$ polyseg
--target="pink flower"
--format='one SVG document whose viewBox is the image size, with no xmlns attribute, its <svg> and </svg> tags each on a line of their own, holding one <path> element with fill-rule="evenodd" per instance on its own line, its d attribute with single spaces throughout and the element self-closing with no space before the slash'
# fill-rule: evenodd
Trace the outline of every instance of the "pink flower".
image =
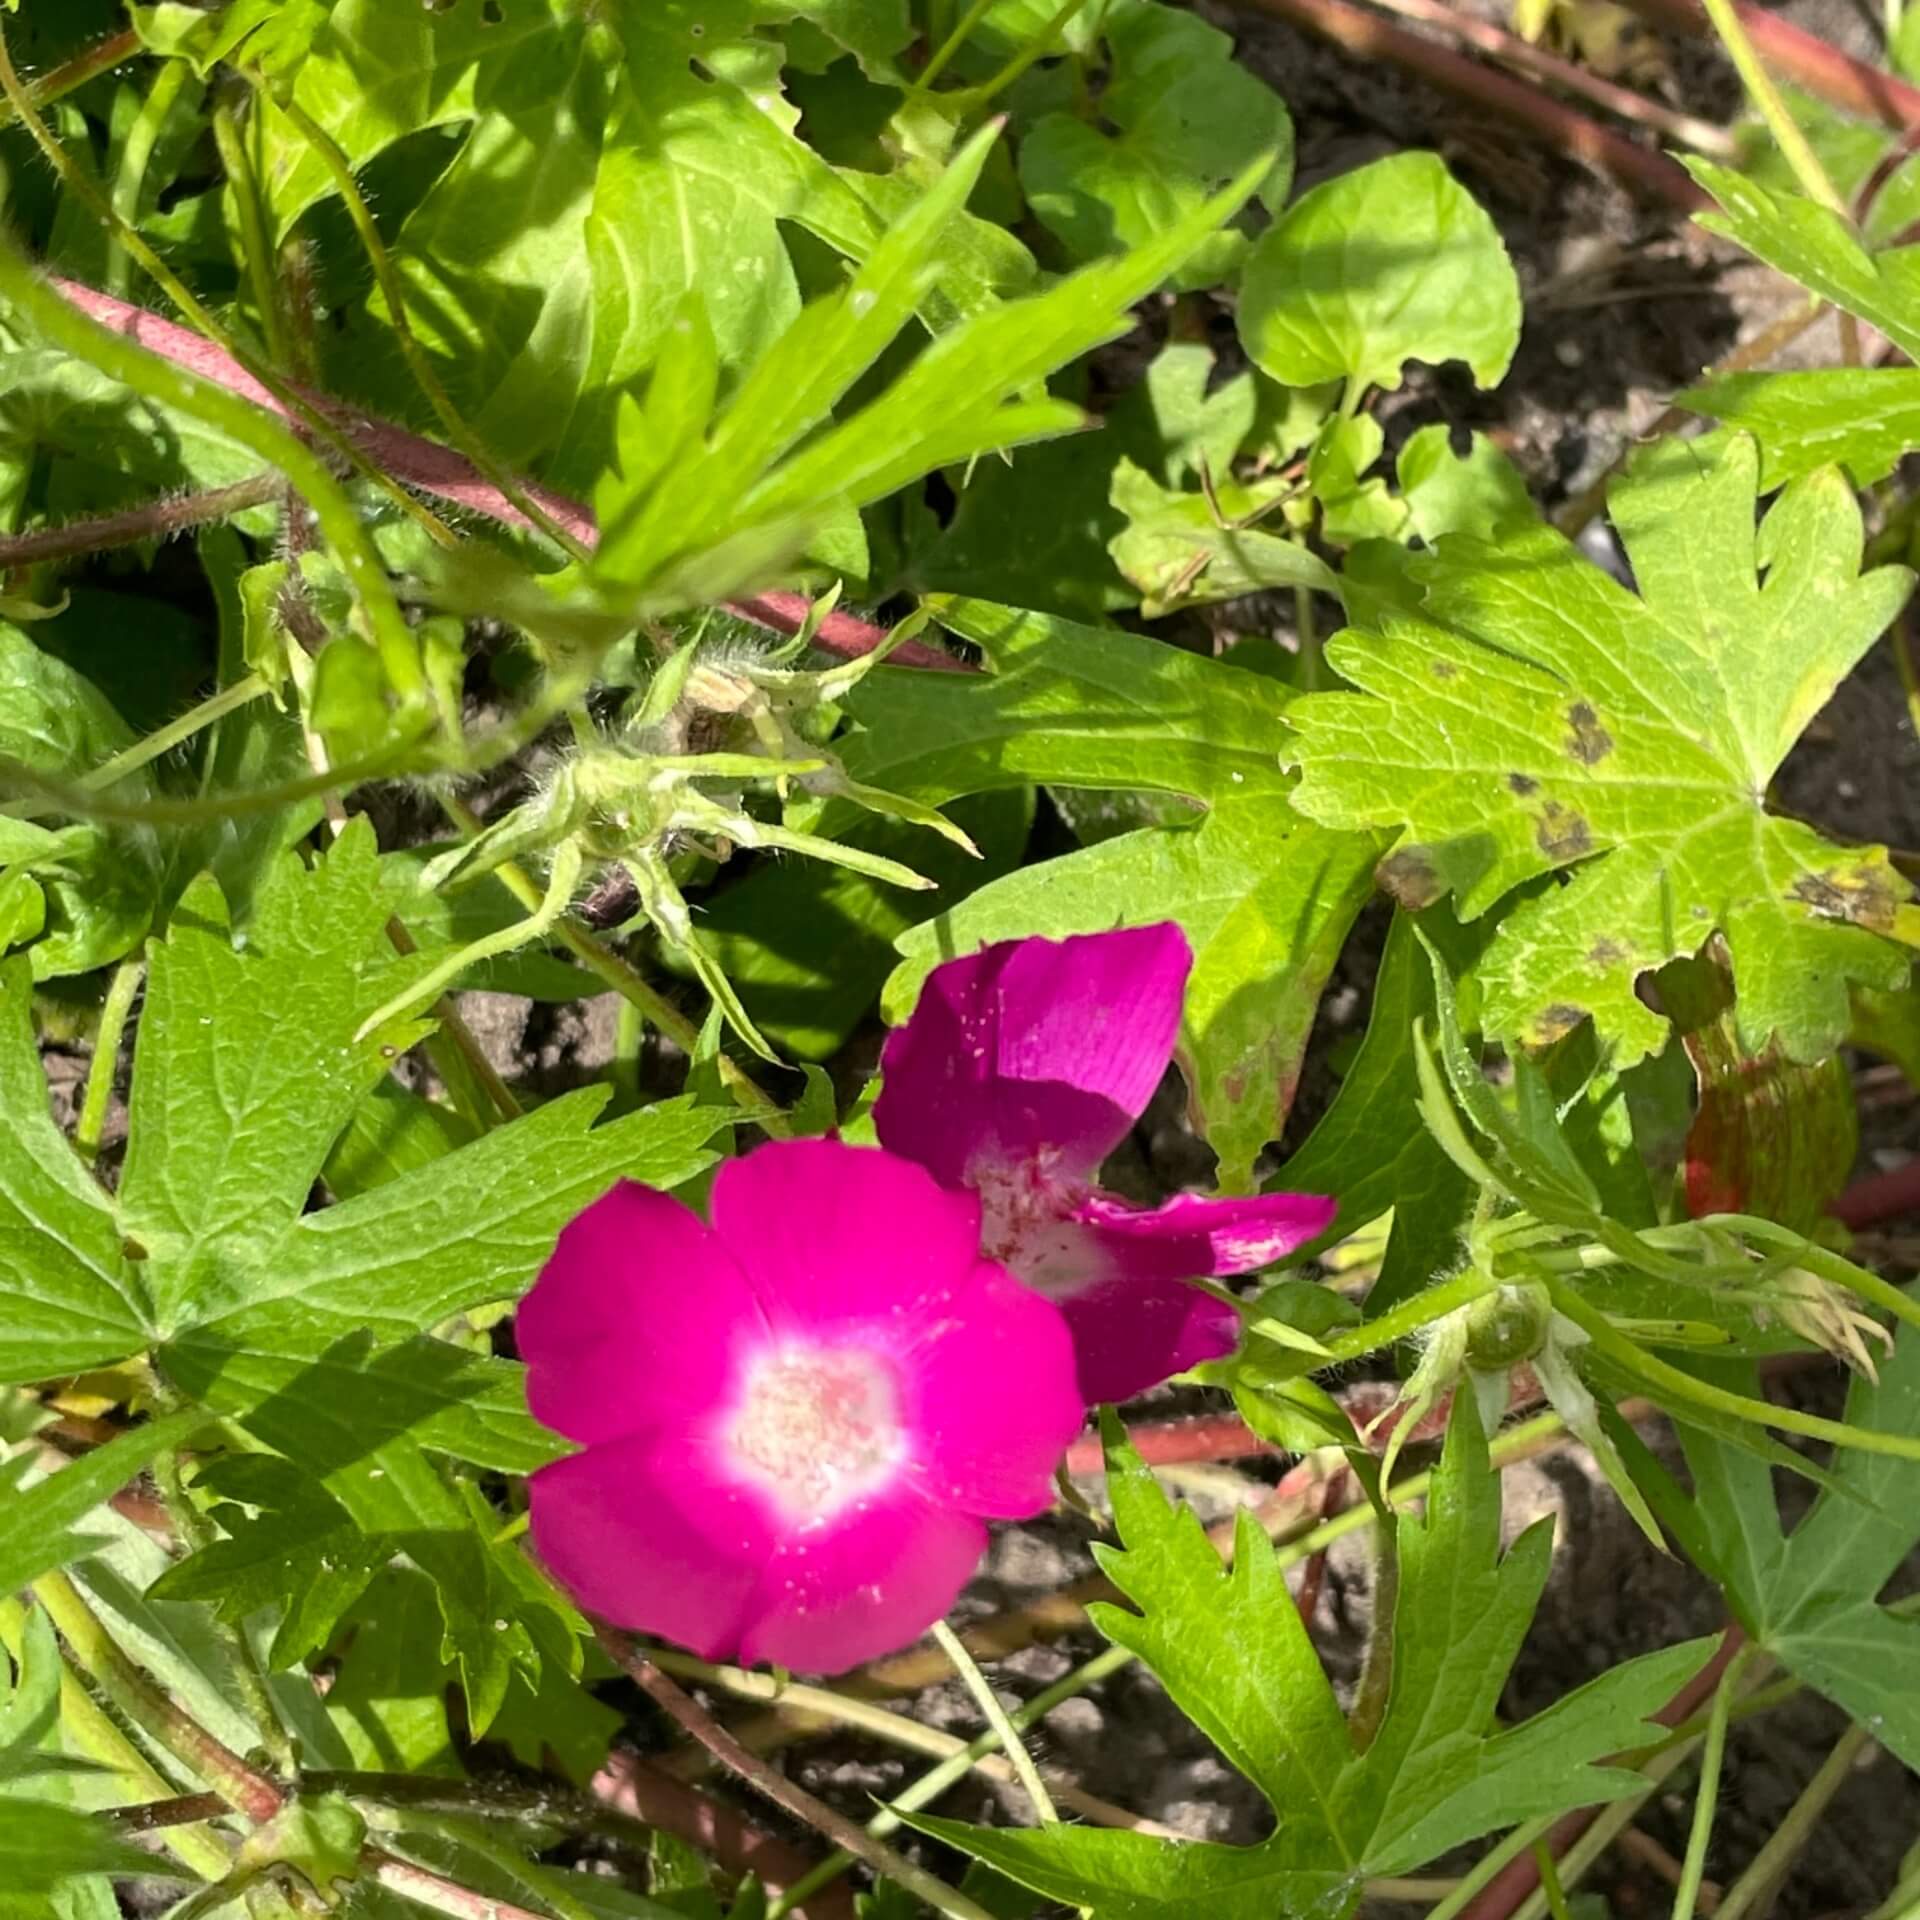
<svg viewBox="0 0 1920 1920">
<path fill-rule="evenodd" d="M 616 1624 L 674 1640 L 700 1653 L 834 1673 L 911 1641 L 946 1612 L 986 1545 L 984 1517 L 1027 1518 L 1052 1501 L 1051 1471 L 1082 1422 L 1070 1340 L 1059 1312 L 980 1256 L 980 1205 L 891 1154 L 832 1141 L 776 1142 L 723 1167 L 713 1185 L 710 1226 L 670 1197 L 626 1182 L 571 1221 L 516 1319 L 534 1415 L 584 1448 L 532 1476 L 530 1522 L 539 1557 L 584 1608 Z"/>
<path fill-rule="evenodd" d="M 935 968 L 909 1021 L 890 1036 L 883 1057 L 885 1084 L 873 1114 L 881 1143 L 930 1169 L 944 1185 L 977 1191 L 984 1207 L 983 1251 L 1063 1308 L 1074 1338 L 1080 1387 L 1088 1401 L 1119 1401 L 1235 1346 L 1240 1325 L 1233 1309 L 1186 1282 L 1197 1276 L 1231 1276 L 1268 1265 L 1331 1224 L 1333 1201 L 1297 1193 L 1221 1199 L 1182 1195 L 1151 1211 L 1137 1209 L 1092 1184 L 1102 1162 L 1124 1139 L 1158 1085 L 1173 1055 L 1192 955 L 1184 934 L 1173 923 L 1107 933 L 1001 943 Z"/>
</svg>

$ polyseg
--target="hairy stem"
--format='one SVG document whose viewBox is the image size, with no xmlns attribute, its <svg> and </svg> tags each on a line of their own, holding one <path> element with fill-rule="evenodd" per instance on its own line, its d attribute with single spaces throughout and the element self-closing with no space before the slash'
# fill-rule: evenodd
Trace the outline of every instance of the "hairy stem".
<svg viewBox="0 0 1920 1920">
<path fill-rule="evenodd" d="M 220 386 L 161 360 L 132 341 L 99 325 L 49 288 L 8 237 L 0 236 L 0 296 L 51 342 L 153 401 L 176 407 L 242 445 L 285 474 L 312 508 L 347 572 L 393 688 L 404 700 L 423 705 L 431 696 L 416 640 L 403 618 L 378 555 L 351 502 L 324 461 L 278 421 Z"/>
<path fill-rule="evenodd" d="M 175 495 L 111 514 L 74 521 L 21 534 L 0 535 L 0 569 L 73 559 L 149 540 L 161 540 L 191 528 L 226 519 L 232 515 L 278 499 L 285 485 L 276 473 L 262 473 L 224 487 Z"/>
<path fill-rule="evenodd" d="M 274 272 L 274 255 L 256 175 L 240 126 L 224 102 L 215 104 L 211 117 L 218 150 L 237 215 L 241 253 L 252 290 L 267 361 L 278 370 L 290 368 L 289 338 L 282 314 L 281 290 Z"/>
<path fill-rule="evenodd" d="M 255 670 L 200 703 L 175 720 L 158 729 L 80 778 L 79 789 L 86 793 L 103 792 L 132 773 L 164 756 L 222 718 L 270 691 L 266 678 Z"/>
<path fill-rule="evenodd" d="M 115 1706 L 234 1808 L 256 1823 L 268 1822 L 281 1810 L 285 1797 L 277 1784 L 229 1749 L 176 1704 L 120 1649 L 68 1577 L 55 1571 L 33 1582 L 33 1591 L 76 1662 Z"/>
<path fill-rule="evenodd" d="M 590 555 L 586 544 L 552 517 L 490 454 L 462 417 L 422 349 L 408 317 L 405 284 L 395 268 L 348 159 L 333 138 L 289 94 L 279 106 L 327 170 L 343 200 L 385 301 L 404 360 L 452 443 L 493 488 L 567 557 L 582 561 Z"/>
</svg>

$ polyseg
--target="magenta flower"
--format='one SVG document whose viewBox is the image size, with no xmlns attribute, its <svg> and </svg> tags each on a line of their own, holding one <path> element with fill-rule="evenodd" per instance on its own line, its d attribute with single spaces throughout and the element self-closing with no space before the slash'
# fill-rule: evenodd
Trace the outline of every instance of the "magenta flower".
<svg viewBox="0 0 1920 1920">
<path fill-rule="evenodd" d="M 1062 1307 L 1074 1337 L 1080 1390 L 1089 1401 L 1121 1401 L 1185 1369 L 1233 1351 L 1240 1325 L 1233 1309 L 1188 1281 L 1258 1270 L 1325 1229 L 1337 1210 L 1331 1200 L 1296 1193 L 1217 1199 L 1184 1194 L 1152 1210 L 1137 1209 L 1094 1186 L 1094 1176 L 1142 1112 L 1172 1059 L 1192 955 L 1183 932 L 1170 922 L 1108 933 L 1001 943 L 935 968 L 909 1021 L 888 1038 L 874 1120 L 883 1145 L 927 1167 L 944 1185 L 977 1191 L 984 1209 L 983 1251 Z"/>
<path fill-rule="evenodd" d="M 613 1623 L 673 1640 L 701 1654 L 834 1673 L 909 1642 L 946 1613 L 986 1545 L 984 1518 L 1027 1518 L 1051 1503 L 1053 1468 L 1083 1420 L 1070 1339 L 1059 1312 L 980 1255 L 980 1204 L 887 1152 L 830 1141 L 776 1142 L 723 1167 L 713 1185 L 710 1226 L 670 1197 L 626 1182 L 569 1223 L 516 1320 L 533 1413 L 584 1448 L 531 1478 L 531 1533 L 540 1558 L 583 1607 Z"/>
</svg>

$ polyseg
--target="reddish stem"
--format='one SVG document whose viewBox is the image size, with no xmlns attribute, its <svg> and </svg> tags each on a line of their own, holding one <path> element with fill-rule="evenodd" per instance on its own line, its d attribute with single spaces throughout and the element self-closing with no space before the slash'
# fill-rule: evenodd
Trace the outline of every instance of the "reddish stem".
<svg viewBox="0 0 1920 1920">
<path fill-rule="evenodd" d="M 531 530 L 531 522 L 457 451 L 308 388 L 295 387 L 302 398 L 332 421 L 375 465 L 404 484 L 503 525 Z M 88 316 L 164 358 L 298 426 L 281 402 L 230 355 L 188 328 L 70 280 L 50 275 L 47 283 Z M 809 606 L 804 596 L 788 592 L 770 592 L 726 604 L 742 617 L 788 635 L 798 631 Z M 871 651 L 885 638 L 885 630 L 837 611 L 823 621 L 815 640 L 823 649 L 852 659 Z M 599 532 L 590 507 L 530 481 L 522 490 L 569 535 L 591 549 Z M 939 648 L 909 640 L 889 655 L 891 663 L 934 670 L 965 670 L 964 665 Z"/>
<path fill-rule="evenodd" d="M 1307 29 L 1365 59 L 1386 58 L 1522 128 L 1545 144 L 1608 174 L 1647 199 L 1693 214 L 1713 204 L 1677 163 L 1594 122 L 1539 89 L 1389 23 L 1349 0 L 1238 0 Z"/>
<path fill-rule="evenodd" d="M 1847 1228 L 1859 1230 L 1920 1210 L 1920 1154 L 1900 1166 L 1855 1182 L 1833 1202 L 1831 1211 Z"/>
<path fill-rule="evenodd" d="M 1849 56 L 1822 39 L 1745 0 L 1736 0 L 1736 12 L 1766 66 L 1837 107 L 1897 129 L 1920 126 L 1920 90 Z M 1711 24 L 1698 0 L 1627 0 L 1633 9 L 1652 22 L 1705 38 L 1714 37 Z"/>
</svg>

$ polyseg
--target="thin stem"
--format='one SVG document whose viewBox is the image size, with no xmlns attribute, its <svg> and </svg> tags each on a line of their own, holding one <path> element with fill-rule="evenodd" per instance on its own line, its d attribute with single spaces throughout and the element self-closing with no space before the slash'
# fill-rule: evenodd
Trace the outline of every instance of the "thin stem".
<svg viewBox="0 0 1920 1920">
<path fill-rule="evenodd" d="M 997 1733 L 1042 1826 L 1059 1824 L 1059 1815 L 1030 1754 L 1019 1737 L 986 1676 L 947 1621 L 943 1619 L 935 1622 L 932 1633 L 979 1706 L 989 1727 Z"/>
<path fill-rule="evenodd" d="M 102 74 L 140 54 L 143 50 L 138 34 L 131 28 L 108 36 L 27 84 L 27 96 L 37 108 L 50 105 Z M 11 104 L 0 105 L 0 127 L 13 119 Z"/>
<path fill-rule="evenodd" d="M 1391 1345 L 1494 1291 L 1497 1284 L 1490 1276 L 1471 1269 L 1442 1284 L 1425 1289 L 1402 1304 L 1324 1343 L 1331 1363 L 1346 1362 Z"/>
<path fill-rule="evenodd" d="M 65 1736 L 79 1753 L 117 1777 L 126 1792 L 157 1801 L 174 1793 L 173 1784 L 161 1775 L 88 1691 L 74 1671 L 70 1656 L 61 1663 L 59 1719 Z M 210 1882 L 220 1882 L 231 1868 L 231 1856 L 218 1834 L 196 1824 L 170 1833 L 166 1847 L 183 1865 Z M 18 1599 L 0 1596 L 0 1643 L 17 1659 L 22 1651 L 25 1609 Z M 195 1817 L 202 1821 L 226 1812 L 226 1802 L 220 1798 L 210 1810 Z"/>
<path fill-rule="evenodd" d="M 276 1783 L 237 1755 L 182 1710 L 119 1648 L 66 1575 L 57 1572 L 42 1575 L 31 1588 L 78 1665 L 93 1679 L 115 1706 L 232 1806 L 254 1822 L 264 1824 L 281 1811 L 285 1797 Z"/>
<path fill-rule="evenodd" d="M 1515 1829 L 1497 1846 L 1484 1855 L 1457 1884 L 1450 1894 L 1430 1910 L 1424 1920 L 1455 1920 L 1490 1883 L 1514 1860 L 1544 1839 L 1555 1823 L 1555 1816 L 1540 1817 Z"/>
<path fill-rule="evenodd" d="M 78 558 L 151 539 L 161 540 L 196 526 L 208 524 L 277 499 L 285 486 L 277 473 L 262 473 L 224 487 L 175 495 L 107 515 L 73 521 L 21 534 L 0 535 L 0 569 Z"/>
<path fill-rule="evenodd" d="M 178 1795 L 106 1810 L 105 1817 L 120 1831 L 130 1833 L 158 1831 L 219 1818 L 229 1811 L 224 1798 L 212 1792 L 189 1795 Z"/>
<path fill-rule="evenodd" d="M 113 237 L 119 243 L 110 248 L 107 265 L 108 291 L 123 297 L 130 289 L 132 253 L 124 238 L 136 231 L 147 172 L 161 132 L 193 75 L 185 60 L 169 60 L 160 65 L 147 96 L 126 135 L 112 193 L 111 207 L 117 231 Z"/>
<path fill-rule="evenodd" d="M 75 1144 L 82 1157 L 90 1162 L 97 1156 L 116 1079 L 121 1044 L 128 1018 L 144 975 L 144 952 L 137 952 L 120 963 L 113 973 L 101 1011 L 80 1115 L 75 1128 Z"/>
<path fill-rule="evenodd" d="M 690 1059 L 701 1043 L 698 1027 L 614 951 L 576 921 L 563 917 L 553 926 L 553 934 L 581 964 L 622 997 Z M 781 1106 L 723 1052 L 717 1061 L 720 1078 L 739 1106 L 773 1138 L 784 1138 L 788 1130 Z M 508 861 L 492 870 L 530 913 L 539 906 L 541 891 L 518 863 Z M 480 831 L 482 822 L 460 801 L 443 796 L 441 806 L 449 819 L 470 834 Z"/>
<path fill-rule="evenodd" d="M 1862 1724 L 1850 1725 L 1762 1849 L 1726 1893 L 1717 1909 L 1715 1920 L 1739 1920 L 1768 1895 L 1807 1841 L 1861 1754 L 1872 1742 L 1872 1736 Z"/>
<path fill-rule="evenodd" d="M 569 838 L 556 847 L 547 887 L 531 914 L 524 920 L 477 939 L 444 958 L 413 984 L 368 1015 L 354 1036 L 357 1042 L 426 1001 L 435 999 L 470 966 L 546 939 L 567 907 L 580 876 L 583 857 L 577 840 Z"/>
<path fill-rule="evenodd" d="M 77 784 L 82 792 L 100 792 L 168 753 L 220 719 L 271 691 L 266 678 L 256 670 L 201 702 L 174 721 L 158 729 L 82 777 Z"/>
<path fill-rule="evenodd" d="M 1672 1911 L 1672 1920 L 1692 1920 L 1705 1875 L 1707 1853 L 1711 1841 L 1724 1760 L 1731 1703 L 1749 1650 L 1743 1646 L 1725 1666 L 1714 1693 L 1707 1725 L 1691 1827 L 1679 1885 Z M 1553 1920 L 1563 1920 L 1557 1910 Z"/>
<path fill-rule="evenodd" d="M 1585 1331 L 1597 1349 L 1664 1393 L 1666 1397 L 1758 1425 L 1823 1440 L 1842 1447 L 1909 1460 L 1920 1460 L 1920 1437 L 1863 1428 L 1811 1415 L 1715 1387 L 1658 1358 L 1621 1336 L 1606 1317 L 1563 1283 L 1548 1280 L 1555 1306 Z"/>
<path fill-rule="evenodd" d="M 577 561 L 590 558 L 590 548 L 562 526 L 496 461 L 460 414 L 421 347 L 408 319 L 406 287 L 386 248 L 349 161 L 337 143 L 290 95 L 277 103 L 328 172 L 344 202 L 388 308 L 402 357 L 454 446 L 511 505 L 568 557 Z M 258 76 L 248 76 L 260 87 Z"/>
<path fill-rule="evenodd" d="M 370 1846 L 362 1850 L 361 1863 L 379 1884 L 432 1911 L 450 1916 L 452 1920 L 549 1920 L 546 1916 L 490 1895 L 484 1895 L 402 1859 L 380 1848 Z"/>
<path fill-rule="evenodd" d="M 951 1920 L 992 1920 L 984 1908 L 876 1839 L 749 1752 L 656 1665 L 611 1630 L 599 1629 L 596 1636 L 611 1658 L 690 1735 L 721 1762 L 781 1808 L 866 1862 L 876 1873 L 901 1885 Z M 795 1902 L 790 1888 L 781 1908 L 787 1911 Z"/>
<path fill-rule="evenodd" d="M 1754 103 L 1764 119 L 1806 195 L 1851 225 L 1849 210 L 1761 60 L 1732 0 L 1701 0 L 1706 13 Z"/>
<path fill-rule="evenodd" d="M 1540 1885 L 1548 1904 L 1551 1920 L 1572 1920 L 1564 1889 L 1561 1884 L 1557 1864 L 1545 1836 L 1534 1842 L 1533 1852 L 1540 1879 Z"/>
<path fill-rule="evenodd" d="M 962 46 L 974 28 L 996 4 L 996 0 L 972 0 L 972 4 L 951 31 L 944 38 L 917 78 L 916 90 L 923 91 L 931 88 L 935 80 Z"/>
<path fill-rule="evenodd" d="M 69 192 L 86 207 L 204 335 L 274 395 L 284 411 L 300 418 L 303 424 L 382 490 L 403 511 L 443 546 L 456 545 L 456 537 L 442 521 L 366 458 L 354 441 L 302 394 L 289 386 L 272 370 L 242 356 L 227 331 L 136 230 L 125 224 L 39 116 L 12 66 L 3 28 L 0 24 L 0 89 Z M 162 391 L 149 396 L 167 400 L 174 396 Z"/>
<path fill-rule="evenodd" d="M 1017 81 L 1035 62 L 1053 51 L 1055 39 L 1084 7 L 1087 0 L 1061 0 L 1052 17 L 988 80 L 958 96 L 966 111 L 975 112 L 988 105 L 1002 92 Z"/>
<path fill-rule="evenodd" d="M 265 462 L 280 469 L 312 508 L 349 577 L 395 692 L 410 703 L 422 704 L 431 696 L 416 637 L 406 625 L 379 557 L 352 504 L 324 461 L 275 418 L 225 389 L 159 357 L 93 321 L 48 287 L 9 238 L 0 237 L 0 294 L 41 333 L 58 346 L 144 396 L 181 409 L 257 454 Z M 0 65 L 0 84 L 11 74 Z M 0 62 L 4 62 L 4 38 L 0 35 Z"/>
<path fill-rule="evenodd" d="M 275 368 L 287 369 L 290 365 L 288 334 L 281 311 L 281 291 L 274 270 L 274 253 L 259 192 L 257 177 L 241 131 L 230 109 L 222 102 L 216 104 L 211 117 L 216 143 L 236 212 L 242 252 L 268 360 Z"/>
</svg>

